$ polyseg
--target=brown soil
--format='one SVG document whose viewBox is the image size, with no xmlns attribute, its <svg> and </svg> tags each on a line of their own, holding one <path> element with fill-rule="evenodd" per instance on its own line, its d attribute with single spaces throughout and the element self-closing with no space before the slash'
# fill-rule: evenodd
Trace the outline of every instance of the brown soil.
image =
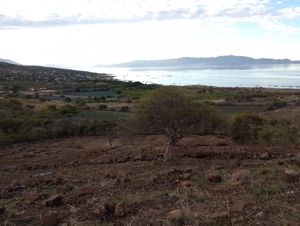
<svg viewBox="0 0 300 226">
<path fill-rule="evenodd" d="M 162 159 L 166 141 L 160 136 L 149 136 L 115 140 L 113 148 L 108 148 L 108 141 L 102 137 L 90 137 L 54 140 L 39 143 L 19 144 L 4 148 L 0 152 L 0 225 L 148 225 L 300 225 L 300 204 L 299 157 L 299 149 L 291 147 L 282 147 L 240 146 L 233 144 L 229 138 L 212 136 L 184 138 L 175 148 L 173 159 L 165 163 Z M 292 180 L 286 181 L 285 169 L 293 170 Z"/>
</svg>

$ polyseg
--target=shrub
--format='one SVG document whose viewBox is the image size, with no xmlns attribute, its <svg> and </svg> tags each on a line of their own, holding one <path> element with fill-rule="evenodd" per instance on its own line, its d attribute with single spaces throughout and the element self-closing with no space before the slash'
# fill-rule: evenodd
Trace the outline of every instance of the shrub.
<svg viewBox="0 0 300 226">
<path fill-rule="evenodd" d="M 72 101 L 73 100 L 69 97 L 65 97 L 64 101 L 68 103 Z"/>
<path fill-rule="evenodd" d="M 48 111 L 56 111 L 57 109 L 56 105 L 48 105 L 47 108 Z"/>
<path fill-rule="evenodd" d="M 297 128 L 281 124 L 282 125 L 275 125 L 277 126 L 271 125 L 267 125 L 263 127 L 262 128 L 259 132 L 259 134 L 258 134 L 260 142 L 270 145 L 285 145 L 298 144 L 299 142 L 299 129 Z"/>
<path fill-rule="evenodd" d="M 284 101 L 279 99 L 274 99 L 272 102 L 267 108 L 268 111 L 274 110 L 285 107 L 286 105 L 287 107 L 287 102 Z"/>
<path fill-rule="evenodd" d="M 123 106 L 120 108 L 120 112 L 129 112 L 129 107 L 127 106 Z"/>
<path fill-rule="evenodd" d="M 102 110 L 107 109 L 107 105 L 103 104 L 100 104 L 98 108 L 100 110 Z"/>
<path fill-rule="evenodd" d="M 256 114 L 252 113 L 242 113 L 235 117 L 232 127 L 232 137 L 236 142 L 241 143 L 257 143 L 258 139 L 258 133 L 261 129 L 265 122 L 263 118 Z"/>
<path fill-rule="evenodd" d="M 44 97 L 40 97 L 39 100 L 41 102 L 46 102 L 46 98 Z"/>
<path fill-rule="evenodd" d="M 99 98 L 100 103 L 101 102 L 106 102 L 106 97 L 102 96 Z"/>
</svg>

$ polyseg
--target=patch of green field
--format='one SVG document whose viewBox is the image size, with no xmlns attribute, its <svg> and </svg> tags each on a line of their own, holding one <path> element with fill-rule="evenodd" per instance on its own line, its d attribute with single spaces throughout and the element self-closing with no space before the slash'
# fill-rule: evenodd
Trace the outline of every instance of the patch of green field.
<svg viewBox="0 0 300 226">
<path fill-rule="evenodd" d="M 108 111 L 90 110 L 81 110 L 79 116 L 84 118 L 101 120 L 105 120 L 113 122 L 117 122 L 122 120 L 129 116 L 130 113 L 121 112 L 113 111 Z"/>
<path fill-rule="evenodd" d="M 220 92 L 218 91 L 214 91 L 216 92 L 200 93 L 196 93 L 192 94 L 193 98 L 197 99 L 198 100 L 208 100 L 219 99 L 227 97 L 232 97 L 240 95 L 237 91 L 224 91 Z"/>
<path fill-rule="evenodd" d="M 149 89 L 142 88 L 138 89 L 130 89 L 122 90 L 122 94 L 120 94 L 124 97 L 130 98 L 133 99 L 139 99 L 151 93 L 155 89 Z"/>
<path fill-rule="evenodd" d="M 217 109 L 222 113 L 226 115 L 235 115 L 240 113 L 249 112 L 260 112 L 264 110 L 265 108 L 265 106 L 261 105 L 242 105 L 240 106 L 217 106 Z"/>
</svg>

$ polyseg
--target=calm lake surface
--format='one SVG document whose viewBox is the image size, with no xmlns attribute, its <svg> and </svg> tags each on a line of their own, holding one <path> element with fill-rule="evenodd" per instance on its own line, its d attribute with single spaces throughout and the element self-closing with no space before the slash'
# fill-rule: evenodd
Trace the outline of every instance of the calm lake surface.
<svg viewBox="0 0 300 226">
<path fill-rule="evenodd" d="M 217 68 L 199 67 L 164 68 L 164 67 L 156 68 L 94 68 L 89 70 L 93 71 L 113 74 L 117 79 L 129 81 L 138 81 L 146 83 L 154 83 L 166 85 L 204 85 L 224 87 L 264 87 L 287 88 L 300 88 L 300 65 L 261 65 L 257 66 L 242 66 L 238 67 L 234 66 L 222 66 Z"/>
</svg>

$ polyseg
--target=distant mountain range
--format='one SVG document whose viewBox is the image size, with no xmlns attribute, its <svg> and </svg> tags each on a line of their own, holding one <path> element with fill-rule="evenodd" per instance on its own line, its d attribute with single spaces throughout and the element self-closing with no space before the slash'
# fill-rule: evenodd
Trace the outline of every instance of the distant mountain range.
<svg viewBox="0 0 300 226">
<path fill-rule="evenodd" d="M 292 61 L 288 59 L 279 59 L 261 58 L 257 59 L 249 57 L 228 55 L 229 56 L 222 56 L 205 58 L 185 57 L 175 59 L 153 60 L 140 60 L 123 63 L 108 65 L 96 65 L 96 67 L 129 67 L 133 68 L 144 67 L 201 67 L 226 66 L 236 66 L 259 65 L 267 65 L 290 64 L 300 64 L 300 61 Z"/>
</svg>

